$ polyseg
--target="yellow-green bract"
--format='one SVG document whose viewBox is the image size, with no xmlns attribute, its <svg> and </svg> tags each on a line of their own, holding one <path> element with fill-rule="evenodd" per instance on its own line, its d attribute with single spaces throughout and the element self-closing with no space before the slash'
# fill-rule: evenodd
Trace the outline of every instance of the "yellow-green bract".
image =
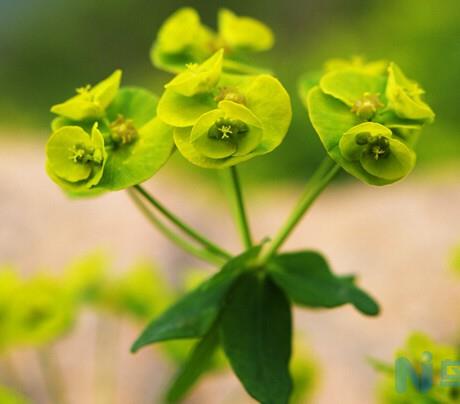
<svg viewBox="0 0 460 404">
<path fill-rule="evenodd" d="M 226 59 L 223 65 L 227 71 L 240 72 L 252 71 L 252 67 L 242 62 L 242 55 L 249 52 L 258 52 L 268 50 L 273 46 L 274 40 L 271 30 L 263 23 L 250 17 L 238 16 L 226 9 L 219 10 L 218 17 L 218 28 L 217 32 L 201 23 L 200 17 L 194 8 L 185 7 L 178 10 L 167 19 L 160 29 L 151 51 L 151 58 L 154 65 L 161 69 L 176 73 L 184 70 L 186 63 L 201 63 L 219 49 L 223 48 L 226 52 Z"/>
<path fill-rule="evenodd" d="M 166 123 L 174 127 L 174 139 L 177 147 L 184 157 L 194 164 L 206 168 L 223 168 L 235 165 L 259 155 L 265 154 L 275 149 L 283 140 L 287 132 L 292 115 L 289 95 L 279 81 L 270 75 L 245 76 L 222 74 L 223 50 L 219 50 L 202 64 L 189 66 L 188 70 L 178 75 L 168 85 L 158 104 L 158 116 Z"/>
<path fill-rule="evenodd" d="M 106 190 L 119 190 L 145 181 L 157 172 L 168 160 L 174 148 L 172 128 L 156 117 L 157 97 L 145 89 L 131 87 L 119 88 L 122 71 L 117 71 L 92 88 L 90 86 L 77 90 L 79 94 L 69 100 L 55 106 L 51 110 L 59 116 L 52 121 L 52 134 L 47 145 L 47 172 L 53 180 L 71 195 L 81 196 L 97 194 Z"/>
<path fill-rule="evenodd" d="M 317 72 L 304 76 L 300 83 L 301 97 L 307 108 L 311 122 L 329 155 L 349 173 L 366 183 L 374 185 L 385 185 L 401 179 L 408 175 L 415 166 L 416 156 L 413 149 L 423 126 L 434 121 L 434 114 L 430 107 L 422 100 L 423 91 L 418 84 L 407 78 L 396 64 L 383 61 L 367 63 L 357 58 L 350 61 L 336 59 L 327 63 L 324 72 Z"/>
</svg>

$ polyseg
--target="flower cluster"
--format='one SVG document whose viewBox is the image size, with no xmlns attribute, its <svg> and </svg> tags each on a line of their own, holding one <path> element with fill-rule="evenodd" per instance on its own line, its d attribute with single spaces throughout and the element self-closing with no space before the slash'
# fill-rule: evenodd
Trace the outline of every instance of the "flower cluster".
<svg viewBox="0 0 460 404">
<path fill-rule="evenodd" d="M 167 161 L 173 150 L 172 129 L 156 118 L 157 98 L 147 90 L 131 87 L 120 88 L 121 71 L 117 70 L 109 77 L 93 87 L 88 85 L 77 90 L 77 95 L 62 103 L 52 107 L 51 111 L 59 116 L 52 121 L 52 132 L 47 145 L 47 171 L 51 178 L 66 191 L 75 195 L 83 195 L 92 194 L 106 190 L 118 190 L 137 184 L 151 177 Z"/>
<path fill-rule="evenodd" d="M 329 155 L 348 172 L 366 183 L 377 185 L 383 185 L 397 181 L 409 174 L 414 167 L 417 158 L 413 149 L 423 125 L 434 121 L 434 113 L 422 98 L 424 92 L 417 83 L 407 78 L 396 64 L 379 61 L 367 64 L 358 58 L 350 62 L 335 60 L 327 64 L 325 73 L 303 78 L 300 88 L 302 97 L 306 104 L 311 121 Z"/>
<path fill-rule="evenodd" d="M 243 76 L 223 73 L 222 68 L 225 50 L 221 49 L 201 64 L 189 65 L 186 71 L 179 74 L 165 86 L 166 89 L 158 104 L 158 117 L 174 128 L 174 138 L 176 146 L 183 156 L 194 164 L 206 168 L 224 168 L 240 163 L 256 156 L 268 153 L 278 146 L 286 135 L 292 116 L 289 96 L 279 81 L 270 75 Z"/>
<path fill-rule="evenodd" d="M 145 321 L 161 312 L 174 297 L 170 286 L 156 267 L 148 263 L 137 263 L 118 278 L 114 278 L 109 272 L 109 261 L 99 253 L 93 253 L 74 262 L 65 269 L 62 276 L 52 276 L 43 273 L 39 273 L 26 279 L 20 277 L 14 268 L 0 266 L 0 354 L 18 346 L 29 346 L 38 347 L 55 341 L 72 330 L 77 320 L 81 307 L 91 307 L 95 309 L 130 317 L 136 320 Z"/>
<path fill-rule="evenodd" d="M 160 29 L 151 51 L 151 58 L 154 65 L 161 69 L 175 73 L 183 71 L 186 65 L 190 63 L 201 63 L 221 48 L 225 49 L 226 55 L 225 66 L 226 70 L 238 73 L 254 71 L 252 67 L 242 62 L 242 57 L 249 52 L 258 52 L 268 50 L 273 46 L 274 40 L 271 30 L 264 23 L 249 17 L 241 17 L 226 9 L 219 10 L 218 17 L 218 28 L 217 33 L 201 23 L 199 14 L 194 9 L 186 7 L 178 10 L 167 19 Z"/>
</svg>

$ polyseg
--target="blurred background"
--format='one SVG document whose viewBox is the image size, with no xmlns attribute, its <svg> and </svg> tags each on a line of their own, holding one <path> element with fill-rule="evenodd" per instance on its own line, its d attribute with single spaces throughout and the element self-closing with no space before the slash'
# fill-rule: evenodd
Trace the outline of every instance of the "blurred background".
<svg viewBox="0 0 460 404">
<path fill-rule="evenodd" d="M 118 67 L 124 70 L 124 84 L 146 86 L 159 94 L 169 75 L 152 68 L 148 54 L 161 22 L 177 8 L 185 5 L 197 8 L 205 24 L 214 26 L 218 7 L 227 7 L 239 14 L 256 17 L 271 26 L 277 38 L 274 50 L 253 58 L 260 66 L 271 66 L 292 95 L 294 118 L 287 140 L 271 154 L 242 165 L 243 180 L 253 186 L 247 193 L 255 231 L 261 237 L 272 232 L 284 219 L 306 180 L 324 154 L 297 95 L 297 78 L 306 71 L 320 68 L 327 58 L 360 55 L 370 59 L 394 59 L 410 77 L 420 81 L 437 116 L 435 124 L 426 128 L 419 143 L 417 168 L 407 181 L 380 189 L 365 186 L 344 175 L 323 197 L 289 242 L 291 248 L 317 247 L 328 255 L 337 272 L 358 272 L 363 284 L 378 298 L 384 309 L 382 316 L 376 320 L 363 319 L 348 308 L 325 313 L 298 312 L 296 324 L 309 351 L 307 362 L 316 362 L 315 398 L 304 402 L 354 404 L 374 402 L 375 373 L 366 362 L 367 355 L 389 359 L 411 330 L 420 329 L 441 340 L 452 342 L 460 329 L 458 297 L 459 283 L 447 272 L 449 250 L 460 241 L 460 137 L 457 127 L 460 79 L 460 7 L 457 0 L 322 0 L 207 1 L 87 0 L 0 0 L 0 264 L 11 264 L 24 275 L 46 268 L 58 278 L 69 261 L 99 247 L 112 256 L 120 273 L 139 258 L 152 261 L 173 288 L 182 283 L 188 268 L 202 265 L 185 257 L 150 229 L 122 192 L 92 200 L 70 201 L 44 174 L 44 145 L 49 134 L 50 106 L 69 97 L 77 86 L 97 82 Z M 142 324 L 128 325 L 120 332 L 119 369 L 111 382 L 117 386 L 111 399 L 96 397 L 88 372 L 94 361 L 94 348 L 85 342 L 94 340 L 95 319 L 85 314 L 72 335 L 59 341 L 56 347 L 69 388 L 68 399 L 70 403 L 161 403 L 159 392 L 173 372 L 175 367 L 152 352 L 130 357 L 127 349 Z M 239 246 L 214 174 L 189 166 L 176 154 L 171 163 L 149 185 L 156 195 L 193 224 L 237 252 Z M 20 379 L 13 382 L 2 365 L 0 384 L 32 395 L 32 403 L 51 403 L 38 370 L 23 363 L 36 363 L 27 349 L 11 354 Z M 235 380 L 227 375 L 204 382 L 190 403 L 249 403 Z"/>
</svg>

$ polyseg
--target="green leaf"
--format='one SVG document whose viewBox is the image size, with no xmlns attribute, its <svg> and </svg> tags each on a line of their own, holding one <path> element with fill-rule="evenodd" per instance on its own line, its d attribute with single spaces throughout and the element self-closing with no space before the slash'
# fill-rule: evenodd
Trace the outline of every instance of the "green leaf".
<svg viewBox="0 0 460 404">
<path fill-rule="evenodd" d="M 138 138 L 132 144 L 122 145 L 110 151 L 104 171 L 104 174 L 98 186 L 104 189 L 113 190 L 120 190 L 143 182 L 152 177 L 168 160 L 173 150 L 174 145 L 172 132 L 172 128 L 164 123 L 159 118 L 155 118 L 139 129 L 138 134 Z"/>
<path fill-rule="evenodd" d="M 212 367 L 212 359 L 219 345 L 219 335 L 217 327 L 213 327 L 194 347 L 186 361 L 182 366 L 168 390 L 166 398 L 168 403 L 177 403 L 183 398 L 196 383 L 202 374 Z"/>
<path fill-rule="evenodd" d="M 234 281 L 248 265 L 249 261 L 257 256 L 260 247 L 255 247 L 225 264 L 221 271 L 192 291 L 183 297 L 159 317 L 152 322 L 144 331 L 134 344 L 131 350 L 134 352 L 147 345 L 157 342 L 174 339 L 197 338 L 204 336 L 208 331 L 220 312 L 224 298 Z"/>
<path fill-rule="evenodd" d="M 291 310 L 290 305 L 284 294 L 270 279 L 251 273 L 241 277 L 229 296 L 221 321 L 221 339 L 224 350 L 234 371 L 250 395 L 260 402 L 266 404 L 287 404 L 292 390 L 292 383 L 289 371 L 289 364 L 291 353 Z"/>
<path fill-rule="evenodd" d="M 380 312 L 378 305 L 370 296 L 354 285 L 350 277 L 337 277 L 331 271 L 328 264 L 322 255 L 313 251 L 304 251 L 302 252 L 283 254 L 275 257 L 269 265 L 269 273 L 273 279 L 295 303 L 309 307 L 315 307 L 334 308 L 349 303 L 353 304 L 358 310 L 367 315 L 376 315 Z"/>
</svg>

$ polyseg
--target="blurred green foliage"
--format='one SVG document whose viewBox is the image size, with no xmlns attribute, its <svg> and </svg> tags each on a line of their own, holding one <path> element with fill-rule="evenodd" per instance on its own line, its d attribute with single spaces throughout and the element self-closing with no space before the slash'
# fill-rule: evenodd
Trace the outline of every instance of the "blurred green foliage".
<svg viewBox="0 0 460 404">
<path fill-rule="evenodd" d="M 460 60 L 460 8 L 457 0 L 334 0 L 302 2 L 298 0 L 272 0 L 256 1 L 230 0 L 221 2 L 185 1 L 114 0 L 110 1 L 74 0 L 65 1 L 53 0 L 32 1 L 24 0 L 1 0 L 0 8 L 0 127 L 30 126 L 46 130 L 50 119 L 49 106 L 71 95 L 75 87 L 99 81 L 116 67 L 125 70 L 125 84 L 140 84 L 159 92 L 169 75 L 153 69 L 147 56 L 161 22 L 179 7 L 186 5 L 197 8 L 206 24 L 213 26 L 218 7 L 226 7 L 240 14 L 254 16 L 270 25 L 277 36 L 274 50 L 254 58 L 259 65 L 271 65 L 293 96 L 294 118 L 290 134 L 280 148 L 266 158 L 245 164 L 246 172 L 275 181 L 287 177 L 303 178 L 318 162 L 324 154 L 297 96 L 297 78 L 305 71 L 319 68 L 327 58 L 363 55 L 371 59 L 383 58 L 396 61 L 408 75 L 420 82 L 427 92 L 427 99 L 437 114 L 436 124 L 422 135 L 418 154 L 420 164 L 458 161 L 460 138 L 456 131 Z"/>
<path fill-rule="evenodd" d="M 58 275 L 39 273 L 26 278 L 21 277 L 13 266 L 0 266 L 0 362 L 18 349 L 30 348 L 41 350 L 51 346 L 57 341 L 72 333 L 77 325 L 79 316 L 83 310 L 90 310 L 104 317 L 108 315 L 117 320 L 130 320 L 141 325 L 157 316 L 183 292 L 194 288 L 209 276 L 209 271 L 195 269 L 185 272 L 179 286 L 174 288 L 158 268 L 150 263 L 141 261 L 124 271 L 119 276 L 114 276 L 112 263 L 108 256 L 99 252 L 94 252 L 72 262 Z M 291 364 L 291 369 L 296 385 L 293 403 L 304 403 L 311 398 L 318 381 L 317 362 L 303 339 L 297 338 L 295 344 L 295 356 Z M 161 346 L 161 351 L 169 362 L 178 367 L 184 363 L 196 341 L 192 340 L 172 341 Z M 0 404 L 27 404 L 24 399 L 9 389 L 0 385 Z M 225 371 L 228 365 L 223 352 L 218 352 L 212 362 L 211 372 Z"/>
</svg>

